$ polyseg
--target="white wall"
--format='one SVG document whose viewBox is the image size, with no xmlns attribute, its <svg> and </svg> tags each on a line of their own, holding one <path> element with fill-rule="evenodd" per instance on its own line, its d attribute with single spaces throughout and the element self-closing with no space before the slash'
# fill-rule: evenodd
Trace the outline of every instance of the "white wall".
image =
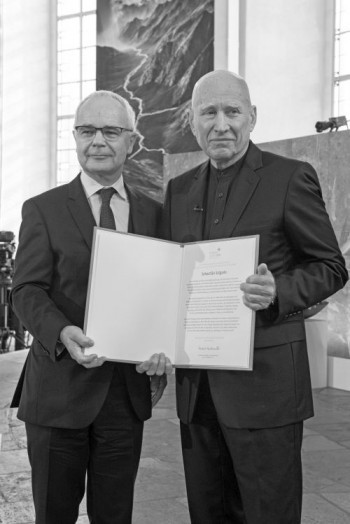
<svg viewBox="0 0 350 524">
<path fill-rule="evenodd" d="M 334 0 L 247 0 L 240 5 L 246 22 L 245 27 L 244 57 L 241 62 L 242 72 L 250 86 L 252 99 L 258 109 L 258 122 L 253 135 L 254 142 L 262 142 L 315 134 L 315 123 L 319 120 L 327 120 L 332 115 L 333 67 L 333 39 L 334 31 L 333 12 Z"/>
<path fill-rule="evenodd" d="M 53 71 L 56 69 L 52 51 L 53 34 L 53 9 L 56 3 L 49 0 L 34 0 L 30 2 L 23 1 L 3 0 L 2 20 L 3 24 L 3 90 L 1 182 L 0 191 L 0 229 L 14 231 L 18 241 L 18 230 L 20 222 L 21 207 L 24 200 L 49 188 L 52 182 L 55 140 L 51 141 L 55 128 L 55 99 Z"/>
<path fill-rule="evenodd" d="M 240 0 L 214 0 L 214 69 L 227 69 L 236 72 L 239 70 L 239 57 L 240 35 Z"/>
<path fill-rule="evenodd" d="M 251 91 L 252 101 L 258 107 L 258 122 L 252 137 L 256 143 L 314 134 L 316 120 L 327 120 L 332 114 L 334 13 L 334 0 L 215 0 L 215 47 L 214 60 L 216 69 L 226 68 L 234 70 L 246 78 Z M 228 32 L 231 33 L 231 42 L 228 47 L 225 41 Z"/>
</svg>

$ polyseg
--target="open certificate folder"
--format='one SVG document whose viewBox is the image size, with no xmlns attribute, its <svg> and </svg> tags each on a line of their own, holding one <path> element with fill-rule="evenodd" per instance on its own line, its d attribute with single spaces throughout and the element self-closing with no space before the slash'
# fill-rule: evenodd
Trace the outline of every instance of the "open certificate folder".
<svg viewBox="0 0 350 524">
<path fill-rule="evenodd" d="M 95 228 L 88 297 L 85 318 L 85 333 L 96 342 L 88 351 L 111 360 L 126 362 L 140 362 L 148 359 L 153 353 L 164 352 L 176 367 L 251 370 L 252 363 L 255 313 L 243 304 L 240 284 L 256 271 L 258 252 L 258 236 L 243 237 L 182 244 L 99 228 Z"/>
</svg>

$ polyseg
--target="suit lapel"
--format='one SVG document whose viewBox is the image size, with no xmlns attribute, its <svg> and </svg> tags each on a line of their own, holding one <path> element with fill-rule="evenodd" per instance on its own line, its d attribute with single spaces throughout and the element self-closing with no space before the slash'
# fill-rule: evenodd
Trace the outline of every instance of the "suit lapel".
<svg viewBox="0 0 350 524">
<path fill-rule="evenodd" d="M 143 230 L 144 222 L 146 218 L 145 213 L 144 205 L 144 201 L 136 191 L 131 187 L 124 183 L 125 188 L 128 198 L 130 206 L 129 218 L 128 225 L 128 232 L 133 233 Z"/>
<path fill-rule="evenodd" d="M 230 194 L 226 205 L 226 209 L 223 221 L 221 225 L 222 227 L 222 238 L 232 236 L 238 222 L 256 189 L 256 188 L 260 181 L 260 176 L 249 168 L 241 166 L 242 167 L 238 176 L 237 184 L 234 190 Z"/>
<path fill-rule="evenodd" d="M 189 226 L 190 232 L 196 240 L 202 240 L 203 236 L 203 223 L 206 204 L 207 177 L 209 166 L 209 162 L 200 165 L 194 176 L 193 182 L 187 197 L 187 222 Z"/>
<path fill-rule="evenodd" d="M 237 182 L 234 188 L 230 193 L 225 208 L 225 212 L 223 221 L 216 229 L 215 238 L 225 238 L 234 236 L 234 231 L 240 218 L 254 193 L 261 179 L 260 175 L 255 171 L 262 167 L 262 161 L 261 152 L 254 144 L 250 143 L 250 146 L 244 162 L 238 174 Z"/>
<path fill-rule="evenodd" d="M 80 180 L 80 173 L 68 186 L 68 201 L 67 205 L 73 219 L 81 233 L 82 236 L 90 249 L 92 245 L 93 230 L 96 225 L 92 212 Z"/>
</svg>

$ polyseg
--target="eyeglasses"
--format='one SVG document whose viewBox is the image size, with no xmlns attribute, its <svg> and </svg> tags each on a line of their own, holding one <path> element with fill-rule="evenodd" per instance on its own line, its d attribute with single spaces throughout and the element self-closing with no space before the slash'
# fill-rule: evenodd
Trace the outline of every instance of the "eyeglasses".
<svg viewBox="0 0 350 524">
<path fill-rule="evenodd" d="M 93 139 L 96 135 L 97 131 L 101 131 L 104 138 L 108 141 L 112 141 L 116 140 L 121 136 L 123 132 L 128 131 L 132 132 L 132 130 L 127 128 L 107 126 L 100 128 L 92 126 L 77 126 L 74 128 L 80 138 L 85 140 L 89 140 Z"/>
</svg>

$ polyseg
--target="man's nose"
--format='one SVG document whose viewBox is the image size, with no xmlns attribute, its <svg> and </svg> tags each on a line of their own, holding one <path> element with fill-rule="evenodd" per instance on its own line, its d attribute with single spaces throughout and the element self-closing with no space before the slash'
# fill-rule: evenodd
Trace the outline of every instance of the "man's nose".
<svg viewBox="0 0 350 524">
<path fill-rule="evenodd" d="M 215 121 L 215 127 L 214 125 L 215 130 L 219 132 L 223 132 L 229 129 L 229 127 L 225 113 L 221 111 L 219 111 L 216 116 Z"/>
<path fill-rule="evenodd" d="M 101 129 L 97 129 L 94 137 L 92 142 L 94 145 L 105 144 L 105 139 Z"/>
</svg>

